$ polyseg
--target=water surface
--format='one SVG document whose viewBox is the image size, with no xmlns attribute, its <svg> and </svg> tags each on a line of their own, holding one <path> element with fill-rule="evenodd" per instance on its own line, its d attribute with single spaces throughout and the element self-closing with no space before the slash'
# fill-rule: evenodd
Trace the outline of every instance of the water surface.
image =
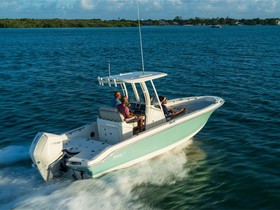
<svg viewBox="0 0 280 210">
<path fill-rule="evenodd" d="M 97 110 L 100 105 L 109 104 L 114 90 L 98 86 L 96 77 L 107 75 L 107 61 L 111 61 L 111 74 L 139 70 L 141 65 L 138 32 L 138 28 L 65 29 L 0 29 L 0 36 L 0 161 L 0 209 L 78 209 L 273 209 L 280 209 L 280 144 L 279 140 L 280 110 L 279 100 L 280 90 L 280 45 L 280 26 L 262 26 L 260 27 L 224 27 L 220 29 L 213 29 L 209 27 L 146 27 L 142 28 L 145 65 L 147 71 L 163 71 L 169 75 L 159 81 L 155 81 L 159 94 L 172 98 L 199 95 L 216 95 L 225 99 L 226 103 L 213 114 L 205 128 L 187 144 L 152 160 L 147 161 L 130 168 L 112 173 L 97 179 L 72 182 L 65 180 L 45 183 L 31 163 L 28 152 L 32 140 L 38 131 L 61 133 L 93 121 L 97 116 Z"/>
</svg>

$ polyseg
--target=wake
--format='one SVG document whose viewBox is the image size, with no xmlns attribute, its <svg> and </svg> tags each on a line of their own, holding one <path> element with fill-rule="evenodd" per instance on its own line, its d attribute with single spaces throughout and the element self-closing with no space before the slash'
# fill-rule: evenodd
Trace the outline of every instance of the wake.
<svg viewBox="0 0 280 210">
<path fill-rule="evenodd" d="M 26 192 L 22 191 L 25 195 L 14 201 L 10 201 L 8 206 L 17 209 L 67 209 L 71 210 L 78 209 L 82 210 L 87 209 L 150 209 L 146 205 L 138 201 L 139 196 L 135 190 L 144 184 L 163 185 L 171 185 L 178 181 L 187 177 L 188 172 L 185 166 L 187 162 L 187 158 L 184 150 L 192 143 L 192 139 L 185 144 L 178 147 L 157 157 L 147 161 L 142 162 L 129 168 L 110 173 L 97 179 L 91 179 L 72 182 L 67 181 L 46 182 L 42 181 L 39 175 L 29 179 L 29 182 L 33 187 L 27 187 Z M 29 169 L 31 170 L 37 173 L 36 169 Z M 27 186 L 27 183 L 22 184 Z"/>
<path fill-rule="evenodd" d="M 0 166 L 6 166 L 21 161 L 30 159 L 29 154 L 29 146 L 17 146 L 14 145 L 6 147 L 0 149 Z"/>
</svg>

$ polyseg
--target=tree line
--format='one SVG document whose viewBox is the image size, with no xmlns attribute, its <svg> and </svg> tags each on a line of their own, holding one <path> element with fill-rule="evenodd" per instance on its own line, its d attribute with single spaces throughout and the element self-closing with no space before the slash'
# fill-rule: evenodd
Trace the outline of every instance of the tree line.
<svg viewBox="0 0 280 210">
<path fill-rule="evenodd" d="M 129 20 L 123 19 L 113 20 L 91 19 L 36 19 L 22 18 L 20 19 L 0 19 L 0 28 L 81 28 L 85 27 L 89 28 L 94 27 L 135 27 L 139 24 L 137 20 Z M 250 19 L 235 19 L 227 17 L 228 18 L 201 18 L 197 17 L 188 19 L 184 19 L 178 15 L 174 19 L 170 20 L 161 19 L 159 20 L 154 20 L 150 19 L 146 20 L 141 20 L 141 25 L 146 26 L 156 26 L 179 25 L 183 26 L 184 25 L 200 26 L 221 25 L 223 26 L 226 25 L 280 25 L 280 18 L 272 18 L 262 19 L 258 18 Z"/>
<path fill-rule="evenodd" d="M 124 20 L 112 20 L 90 19 L 33 19 L 23 18 L 21 19 L 0 19 L 0 28 L 83 28 L 88 27 L 86 28 L 97 27 L 132 27 L 137 26 L 137 22 L 136 21 Z"/>
<path fill-rule="evenodd" d="M 272 18 L 262 19 L 258 18 L 250 19 L 235 19 L 227 17 L 228 18 L 199 18 L 199 17 L 188 19 L 183 19 L 182 17 L 178 16 L 176 16 L 173 21 L 174 21 L 180 25 L 280 25 L 280 18 Z"/>
</svg>

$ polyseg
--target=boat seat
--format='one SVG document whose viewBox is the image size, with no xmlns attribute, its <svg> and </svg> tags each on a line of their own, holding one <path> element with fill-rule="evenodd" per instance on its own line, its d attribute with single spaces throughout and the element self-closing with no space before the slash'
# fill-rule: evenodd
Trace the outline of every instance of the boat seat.
<svg viewBox="0 0 280 210">
<path fill-rule="evenodd" d="M 102 119 L 108 120 L 116 122 L 125 122 L 131 124 L 133 124 L 133 127 L 136 127 L 137 125 L 137 119 L 134 117 L 125 119 L 123 115 L 116 109 L 118 108 L 110 107 L 100 107 L 99 110 L 99 117 Z"/>
<path fill-rule="evenodd" d="M 120 113 L 119 113 L 117 109 L 112 107 L 100 107 L 99 112 L 99 117 L 102 119 L 118 122 L 123 122 L 124 120 L 124 116 Z"/>
</svg>

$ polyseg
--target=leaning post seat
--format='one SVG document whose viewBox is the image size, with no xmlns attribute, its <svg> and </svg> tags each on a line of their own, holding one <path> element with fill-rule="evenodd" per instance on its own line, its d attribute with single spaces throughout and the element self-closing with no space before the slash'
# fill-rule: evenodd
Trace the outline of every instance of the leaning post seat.
<svg viewBox="0 0 280 210">
<path fill-rule="evenodd" d="M 102 119 L 104 119 L 117 122 L 123 122 L 124 120 L 124 116 L 120 113 L 118 112 L 117 108 L 109 107 L 100 107 L 99 110 L 99 117 Z"/>
<path fill-rule="evenodd" d="M 132 123 L 126 122 L 126 121 L 124 117 L 116 108 L 110 107 L 100 107 L 99 112 L 99 118 L 97 119 L 98 129 L 101 141 L 111 144 L 114 144 L 124 140 L 133 136 L 133 127 L 137 126 L 137 122 L 133 122 L 131 119 Z"/>
<path fill-rule="evenodd" d="M 99 112 L 99 118 L 108 120 L 116 122 L 125 122 L 129 123 L 133 125 L 133 127 L 136 127 L 137 125 L 135 118 L 135 117 L 125 119 L 123 115 L 116 109 L 118 108 L 108 107 L 100 107 Z"/>
</svg>

